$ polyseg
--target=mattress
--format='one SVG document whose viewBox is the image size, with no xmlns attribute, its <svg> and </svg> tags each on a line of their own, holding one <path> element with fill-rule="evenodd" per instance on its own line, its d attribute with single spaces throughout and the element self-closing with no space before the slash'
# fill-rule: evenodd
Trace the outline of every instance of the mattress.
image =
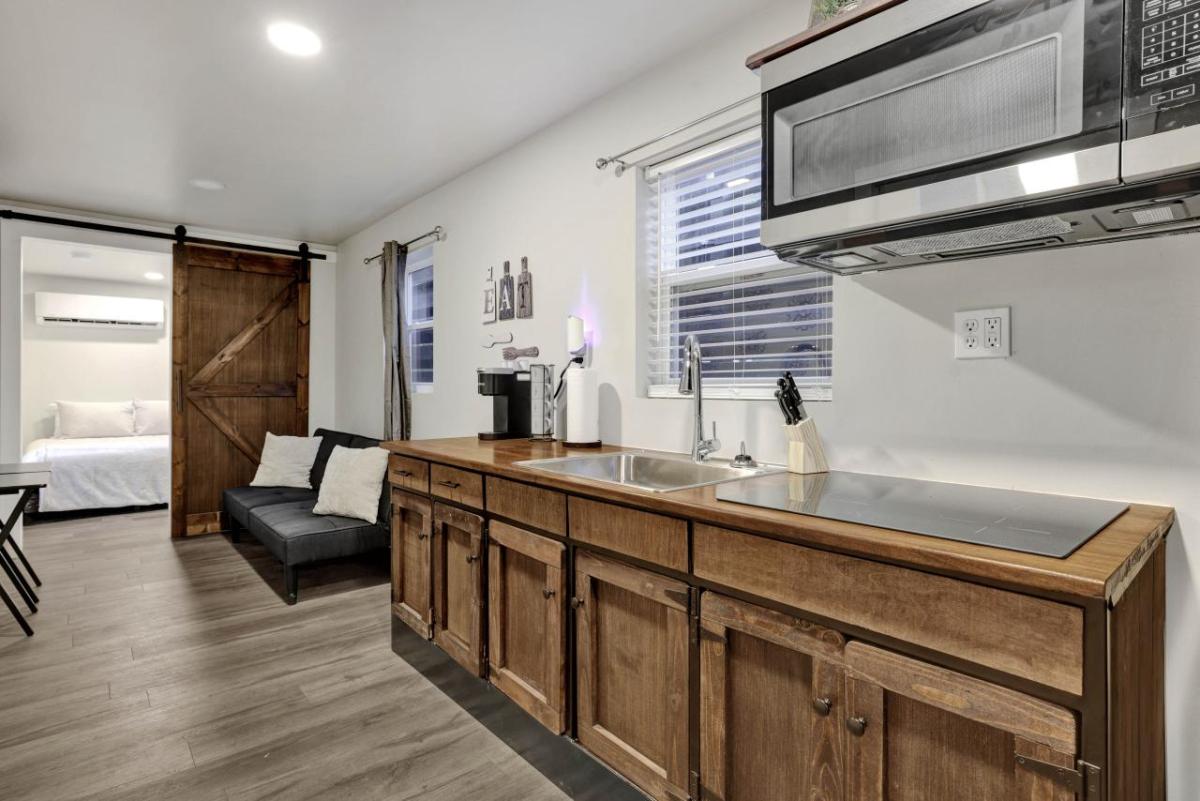
<svg viewBox="0 0 1200 801">
<path fill-rule="evenodd" d="M 23 457 L 24 462 L 51 462 L 50 484 L 40 491 L 39 512 L 53 512 L 165 504 L 170 498 L 170 435 L 118 437 L 37 439 L 29 445 Z"/>
</svg>

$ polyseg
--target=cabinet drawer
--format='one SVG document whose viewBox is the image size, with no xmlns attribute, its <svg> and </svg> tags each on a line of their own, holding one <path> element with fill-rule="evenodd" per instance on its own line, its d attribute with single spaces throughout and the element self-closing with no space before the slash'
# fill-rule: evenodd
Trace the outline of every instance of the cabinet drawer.
<svg viewBox="0 0 1200 801">
<path fill-rule="evenodd" d="M 487 511 L 546 531 L 566 536 L 566 498 L 563 493 L 519 483 L 488 475 L 486 479 L 487 489 Z"/>
<path fill-rule="evenodd" d="M 905 568 L 822 551 L 704 525 L 694 527 L 693 570 L 698 577 L 825 617 L 1075 694 L 1082 694 L 1083 609 L 1042 599 Z"/>
<path fill-rule="evenodd" d="M 439 464 L 432 464 L 430 471 L 430 489 L 434 495 L 467 506 L 478 508 L 483 508 L 483 479 L 480 474 Z"/>
<path fill-rule="evenodd" d="M 424 494 L 429 492 L 429 464 L 425 461 L 398 455 L 390 455 L 389 460 L 389 483 L 393 486 Z"/>
<path fill-rule="evenodd" d="M 569 500 L 571 538 L 622 554 L 683 572 L 688 570 L 688 542 L 686 521 L 572 496 Z"/>
</svg>

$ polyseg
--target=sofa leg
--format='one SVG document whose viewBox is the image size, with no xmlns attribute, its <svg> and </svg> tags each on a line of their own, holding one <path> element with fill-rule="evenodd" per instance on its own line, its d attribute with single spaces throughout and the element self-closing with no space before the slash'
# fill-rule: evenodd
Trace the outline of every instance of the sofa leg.
<svg viewBox="0 0 1200 801">
<path fill-rule="evenodd" d="M 292 605 L 298 601 L 298 567 L 294 566 L 284 565 L 285 576 L 286 596 L 287 604 Z"/>
<path fill-rule="evenodd" d="M 236 544 L 241 542 L 241 528 L 238 523 L 231 521 L 230 528 L 230 535 L 232 543 Z"/>
</svg>

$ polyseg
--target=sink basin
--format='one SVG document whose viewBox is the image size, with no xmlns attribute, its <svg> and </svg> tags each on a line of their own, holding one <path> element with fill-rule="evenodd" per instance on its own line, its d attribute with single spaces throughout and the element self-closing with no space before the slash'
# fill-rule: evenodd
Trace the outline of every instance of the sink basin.
<svg viewBox="0 0 1200 801">
<path fill-rule="evenodd" d="M 619 452 L 606 454 L 520 461 L 516 465 L 568 476 L 606 482 L 651 492 L 666 492 L 692 488 L 780 472 L 782 468 L 762 467 L 747 469 L 733 467 L 726 462 L 694 463 L 687 456 L 630 452 Z"/>
</svg>

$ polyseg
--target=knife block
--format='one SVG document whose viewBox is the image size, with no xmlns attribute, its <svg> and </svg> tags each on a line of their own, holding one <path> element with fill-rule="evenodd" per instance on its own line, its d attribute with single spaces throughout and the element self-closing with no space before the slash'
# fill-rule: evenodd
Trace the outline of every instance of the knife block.
<svg viewBox="0 0 1200 801">
<path fill-rule="evenodd" d="M 808 418 L 795 425 L 785 425 L 784 429 L 788 439 L 788 472 L 802 474 L 828 473 L 829 468 L 820 435 L 812 418 Z"/>
</svg>

